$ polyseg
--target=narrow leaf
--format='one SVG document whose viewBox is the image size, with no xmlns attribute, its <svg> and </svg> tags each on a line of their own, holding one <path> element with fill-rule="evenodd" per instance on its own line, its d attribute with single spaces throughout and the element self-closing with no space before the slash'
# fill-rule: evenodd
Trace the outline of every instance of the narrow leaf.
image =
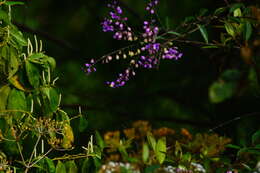
<svg viewBox="0 0 260 173">
<path fill-rule="evenodd" d="M 206 43 L 210 42 L 208 40 L 208 34 L 206 29 L 205 26 L 201 25 L 198 25 L 200 31 Z"/>
<path fill-rule="evenodd" d="M 144 163 L 146 163 L 148 161 L 149 157 L 149 148 L 147 143 L 144 143 L 143 145 L 142 158 Z"/>
<path fill-rule="evenodd" d="M 148 132 L 147 136 L 148 142 L 154 151 L 156 150 L 156 141 L 152 133 L 150 132 Z"/>
<path fill-rule="evenodd" d="M 244 26 L 244 38 L 247 42 L 249 40 L 252 34 L 252 27 L 251 23 L 247 21 Z"/>
<path fill-rule="evenodd" d="M 64 164 L 60 161 L 58 161 L 58 164 L 57 164 L 55 173 L 66 173 L 66 168 Z"/>
<path fill-rule="evenodd" d="M 159 139 L 156 145 L 156 149 L 155 151 L 156 157 L 160 164 L 162 164 L 164 162 L 166 155 L 166 139 L 167 138 L 163 137 Z"/>
<path fill-rule="evenodd" d="M 11 90 L 12 89 L 8 86 L 10 85 L 4 85 L 4 86 L 0 88 L 0 110 L 5 110 L 7 105 L 7 101 L 9 94 Z"/>
</svg>

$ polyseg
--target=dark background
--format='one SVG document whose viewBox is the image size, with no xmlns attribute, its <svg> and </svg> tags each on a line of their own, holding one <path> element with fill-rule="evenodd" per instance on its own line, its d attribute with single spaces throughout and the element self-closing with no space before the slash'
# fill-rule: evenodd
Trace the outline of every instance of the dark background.
<svg viewBox="0 0 260 173">
<path fill-rule="evenodd" d="M 140 70 L 135 78 L 129 81 L 125 87 L 114 89 L 105 85 L 105 81 L 110 81 L 116 78 L 117 74 L 124 68 L 123 63 L 99 64 L 97 68 L 97 72 L 87 76 L 82 70 L 84 63 L 89 62 L 91 58 L 96 58 L 120 48 L 127 43 L 113 40 L 111 33 L 103 33 L 100 24 L 102 20 L 107 14 L 106 1 L 90 0 L 67 1 L 55 0 L 34 1 L 27 0 L 26 5 L 17 7 L 13 9 L 16 25 L 31 38 L 35 33 L 44 43 L 44 49 L 47 54 L 55 58 L 57 62 L 57 76 L 59 76 L 58 86 L 62 93 L 62 107 L 73 115 L 77 115 L 78 106 L 82 107 L 83 112 L 89 122 L 89 130 L 98 130 L 103 131 L 119 129 L 129 127 L 134 120 L 149 120 L 154 127 L 166 126 L 176 129 L 184 127 L 194 132 L 206 132 L 215 126 L 239 116 L 244 117 L 240 120 L 232 122 L 216 130 L 220 134 L 232 137 L 237 143 L 245 144 L 249 137 L 259 126 L 259 113 L 250 116 L 252 112 L 259 112 L 259 94 L 243 95 L 235 97 L 219 104 L 213 104 L 209 101 L 208 90 L 211 84 L 218 79 L 220 68 L 216 60 L 211 58 L 212 52 L 207 50 L 200 49 L 198 46 L 175 43 L 184 54 L 183 58 L 178 61 L 162 61 L 160 69 L 148 70 Z M 162 25 L 168 24 L 171 28 L 175 28 L 188 16 L 198 14 L 201 8 L 208 8 L 210 13 L 216 8 L 226 5 L 225 1 L 201 0 L 161 0 L 159 7 L 159 14 Z M 145 1 L 135 0 L 124 0 L 127 9 L 123 9 L 129 17 L 132 25 L 137 28 L 141 26 L 141 22 L 144 16 Z M 198 32 L 189 37 L 194 40 L 204 41 Z M 209 39 L 219 37 L 219 33 L 209 33 Z M 234 52 L 240 62 L 239 52 Z"/>
</svg>

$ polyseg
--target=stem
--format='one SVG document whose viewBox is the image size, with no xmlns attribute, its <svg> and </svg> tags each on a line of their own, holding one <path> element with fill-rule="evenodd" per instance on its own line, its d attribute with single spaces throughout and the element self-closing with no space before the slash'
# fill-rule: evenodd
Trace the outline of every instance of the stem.
<svg viewBox="0 0 260 173">
<path fill-rule="evenodd" d="M 34 154 L 35 151 L 36 153 L 36 149 L 40 140 L 41 136 L 42 135 L 39 135 L 37 140 L 34 146 L 34 148 L 31 154 L 28 165 L 30 165 L 32 159 Z"/>
</svg>

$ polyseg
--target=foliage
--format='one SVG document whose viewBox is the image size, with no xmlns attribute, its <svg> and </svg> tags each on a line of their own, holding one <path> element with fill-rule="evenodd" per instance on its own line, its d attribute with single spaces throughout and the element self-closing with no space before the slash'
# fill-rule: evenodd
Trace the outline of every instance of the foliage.
<svg viewBox="0 0 260 173">
<path fill-rule="evenodd" d="M 18 1 L 0 1 L 0 8 L 0 99 L 0 172 L 55 172 L 59 173 L 74 172 L 159 172 L 250 172 L 259 170 L 259 130 L 252 135 L 251 144 L 242 146 L 231 144 L 231 139 L 214 133 L 198 133 L 194 135 L 184 127 L 180 130 L 164 127 L 154 130 L 147 121 L 135 121 L 130 128 L 105 133 L 104 137 L 96 130 L 95 138 L 91 134 L 87 146 L 76 146 L 79 134 L 86 131 L 88 122 L 79 109 L 79 115 L 72 117 L 62 109 L 60 91 L 56 86 L 57 77 L 55 78 L 56 61 L 44 52 L 42 41 L 35 36 L 33 41 L 26 39 L 23 34 L 14 23 L 12 19 L 12 7 L 25 4 Z M 209 50 L 215 56 L 227 54 L 228 58 L 219 58 L 221 68 L 216 76 L 217 81 L 211 81 L 212 85 L 209 87 L 208 96 L 211 103 L 218 104 L 233 98 L 249 94 L 253 88 L 258 90 L 259 67 L 259 37 L 259 8 L 245 3 L 236 3 L 221 7 L 211 12 L 203 8 L 199 14 L 186 18 L 178 28 L 172 29 L 162 24 L 157 13 L 158 0 L 151 0 L 145 8 L 147 17 L 137 27 L 128 23 L 128 18 L 124 16 L 124 10 L 117 1 L 113 1 L 107 6 L 112 10 L 102 23 L 103 32 L 113 32 L 113 38 L 122 41 L 130 41 L 130 45 L 103 56 L 97 60 L 91 59 L 85 66 L 84 71 L 88 73 L 95 72 L 98 62 L 107 63 L 116 60 L 126 59 L 128 65 L 123 72 L 119 74 L 117 79 L 107 83 L 110 87 L 115 88 L 125 86 L 126 82 L 142 69 L 157 69 L 163 59 L 179 60 L 184 54 L 175 46 L 177 42 L 196 45 L 203 50 Z M 204 41 L 188 40 L 195 33 L 199 33 Z M 211 39 L 211 33 L 215 31 L 216 27 L 219 34 L 215 39 Z M 74 119 L 78 120 L 75 128 L 71 125 Z M 242 58 L 238 61 L 233 52 Z M 180 109 L 174 113 L 181 113 Z M 142 28 L 141 32 L 138 28 Z M 173 107 L 177 107 L 175 103 Z"/>
</svg>

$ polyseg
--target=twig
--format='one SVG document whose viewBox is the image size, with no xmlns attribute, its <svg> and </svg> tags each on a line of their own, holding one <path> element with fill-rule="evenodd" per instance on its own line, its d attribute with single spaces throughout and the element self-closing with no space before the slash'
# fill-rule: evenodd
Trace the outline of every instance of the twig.
<svg viewBox="0 0 260 173">
<path fill-rule="evenodd" d="M 20 155 L 22 159 L 22 161 L 24 165 L 24 166 L 28 167 L 27 166 L 25 162 L 25 160 L 23 156 L 19 142 L 17 140 L 17 143 L 16 141 L 17 145 Z"/>
<path fill-rule="evenodd" d="M 79 50 L 74 47 L 69 43 L 66 41 L 49 34 L 49 33 L 39 30 L 35 30 L 29 27 L 14 21 L 13 22 L 14 26 L 15 25 L 21 30 L 25 32 L 31 33 L 36 35 L 39 36 L 40 36 L 57 44 L 58 45 L 59 45 L 64 48 L 69 49 L 73 51 L 78 52 Z"/>
</svg>

